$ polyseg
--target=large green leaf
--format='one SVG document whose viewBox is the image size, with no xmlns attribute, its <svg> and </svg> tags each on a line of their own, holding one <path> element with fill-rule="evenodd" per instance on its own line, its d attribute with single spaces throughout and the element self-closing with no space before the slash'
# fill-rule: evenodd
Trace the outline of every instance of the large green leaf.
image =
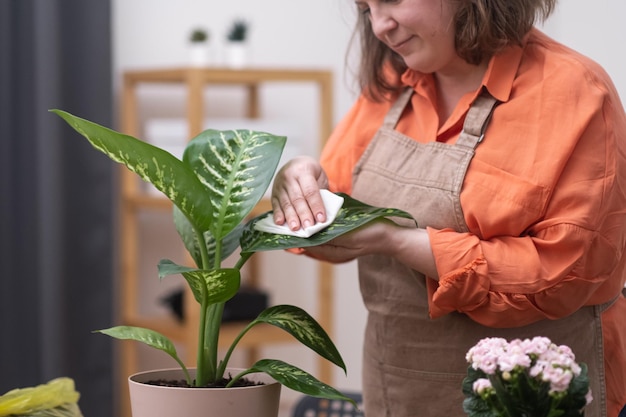
<svg viewBox="0 0 626 417">
<path fill-rule="evenodd" d="M 349 401 L 356 407 L 356 403 L 351 399 L 332 387 L 320 381 L 302 369 L 279 360 L 269 359 L 264 359 L 258 361 L 244 373 L 264 372 L 286 387 L 304 394 L 316 397 Z"/>
<path fill-rule="evenodd" d="M 153 330 L 131 326 L 116 326 L 111 328 L 95 331 L 118 339 L 127 340 L 132 340 L 140 342 L 164 352 L 177 360 L 179 360 L 174 344 L 166 337 L 160 333 Z"/>
<path fill-rule="evenodd" d="M 339 236 L 349 232 L 374 220 L 385 217 L 398 217 L 412 219 L 411 214 L 398 209 L 373 207 L 350 197 L 342 193 L 337 193 L 344 198 L 344 203 L 333 223 L 328 227 L 308 238 L 260 232 L 254 229 L 255 222 L 272 213 L 270 212 L 258 216 L 247 223 L 241 241 L 241 247 L 243 253 L 315 246 L 326 243 Z"/>
<path fill-rule="evenodd" d="M 151 183 L 177 206 L 193 224 L 202 230 L 208 229 L 211 220 L 206 214 L 212 209 L 207 200 L 207 191 L 190 168 L 170 153 L 148 143 L 81 118 L 61 110 L 52 110 L 89 141 L 93 147 L 100 151 L 116 162 L 123 164 L 130 170 L 134 172 L 144 180 Z"/>
<path fill-rule="evenodd" d="M 173 212 L 174 223 L 177 231 L 185 247 L 191 256 L 197 266 L 202 265 L 201 253 L 197 235 L 194 230 L 192 225 L 182 212 L 175 206 Z M 221 260 L 223 261 L 236 251 L 239 246 L 239 241 L 244 229 L 245 224 L 241 223 L 222 240 L 221 255 Z M 209 260 L 214 260 L 217 243 L 210 231 L 206 230 L 203 234 Z"/>
<path fill-rule="evenodd" d="M 111 328 L 94 331 L 122 340 L 134 340 L 145 344 L 153 348 L 163 351 L 173 358 L 180 366 L 184 373 L 188 384 L 192 382 L 188 371 L 185 365 L 177 354 L 175 346 L 167 337 L 160 333 L 153 330 L 132 326 L 116 326 Z"/>
<path fill-rule="evenodd" d="M 173 208 L 172 217 L 175 227 L 186 249 L 198 268 L 202 266 L 202 258 L 198 236 L 192 225 L 184 214 L 175 205 Z M 212 257 L 208 258 L 212 260 Z"/>
<path fill-rule="evenodd" d="M 213 270 L 204 270 L 178 265 L 171 261 L 164 259 L 159 262 L 158 269 L 160 278 L 170 275 L 182 274 L 188 283 L 197 302 L 201 304 L 205 293 L 208 304 L 213 304 L 225 302 L 234 296 L 240 288 L 240 270 L 233 268 L 228 268 Z"/>
<path fill-rule="evenodd" d="M 290 305 L 277 305 L 269 308 L 263 311 L 254 321 L 260 323 L 266 323 L 281 328 L 293 336 L 299 341 L 323 357 L 346 371 L 344 362 L 339 352 L 326 332 L 312 316 L 302 309 L 298 307 Z"/>
<path fill-rule="evenodd" d="M 128 135 L 123 134 L 60 110 L 51 110 L 62 118 L 73 128 L 90 142 L 94 148 L 104 153 L 116 162 L 123 164 L 130 170 L 136 173 L 144 180 L 151 183 L 176 205 L 192 223 L 201 230 L 208 230 L 211 219 L 210 214 L 213 208 L 206 199 L 207 191 L 190 167 L 169 153 L 148 143 Z"/>
<path fill-rule="evenodd" d="M 226 131 L 206 130 L 189 142 L 182 159 L 191 167 L 208 191 L 208 196 L 203 196 L 213 208 L 208 213 L 210 217 L 210 230 L 215 239 L 220 240 L 234 229 L 250 212 L 264 195 L 273 177 L 286 141 L 285 137 L 247 130 L 234 130 Z"/>
</svg>

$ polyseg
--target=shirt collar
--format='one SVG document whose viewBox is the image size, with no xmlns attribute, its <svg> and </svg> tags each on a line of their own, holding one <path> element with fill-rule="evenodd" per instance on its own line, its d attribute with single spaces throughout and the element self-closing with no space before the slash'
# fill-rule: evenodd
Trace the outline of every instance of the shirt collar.
<svg viewBox="0 0 626 417">
<path fill-rule="evenodd" d="M 483 79 L 483 86 L 488 90 L 491 95 L 501 102 L 505 102 L 509 100 L 513 86 L 514 81 L 520 64 L 523 53 L 523 46 L 513 45 L 506 48 L 491 58 L 487 70 Z M 527 38 L 526 36 L 523 43 L 525 45 Z"/>
</svg>

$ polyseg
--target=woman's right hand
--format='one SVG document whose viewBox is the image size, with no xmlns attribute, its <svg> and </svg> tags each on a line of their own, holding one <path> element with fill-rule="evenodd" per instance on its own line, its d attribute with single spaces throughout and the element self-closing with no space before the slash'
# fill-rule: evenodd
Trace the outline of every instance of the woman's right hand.
<svg viewBox="0 0 626 417">
<path fill-rule="evenodd" d="M 328 188 L 328 180 L 319 162 L 309 156 L 300 156 L 291 160 L 278 171 L 273 182 L 271 201 L 272 205 L 274 222 L 279 225 L 286 224 L 294 231 L 326 220 L 326 214 L 323 201 L 319 190 Z"/>
</svg>

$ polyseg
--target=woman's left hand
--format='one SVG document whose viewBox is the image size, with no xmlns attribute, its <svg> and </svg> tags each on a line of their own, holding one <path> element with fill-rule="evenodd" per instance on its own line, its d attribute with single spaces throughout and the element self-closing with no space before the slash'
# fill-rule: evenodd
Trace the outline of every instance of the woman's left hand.
<svg viewBox="0 0 626 417">
<path fill-rule="evenodd" d="M 382 221 L 375 221 L 336 238 L 325 244 L 317 246 L 304 248 L 304 253 L 313 258 L 333 263 L 341 263 L 350 261 L 360 256 L 379 253 L 378 242 L 383 239 L 391 226 L 384 220 Z"/>
<path fill-rule="evenodd" d="M 431 251 L 429 238 L 425 229 L 421 229 L 402 227 L 387 219 L 380 219 L 372 222 L 350 232 L 340 236 L 323 245 L 304 248 L 303 253 L 313 258 L 332 263 L 344 263 L 366 255 L 379 254 L 392 257 L 412 268 L 434 279 L 438 279 L 434 258 Z"/>
</svg>

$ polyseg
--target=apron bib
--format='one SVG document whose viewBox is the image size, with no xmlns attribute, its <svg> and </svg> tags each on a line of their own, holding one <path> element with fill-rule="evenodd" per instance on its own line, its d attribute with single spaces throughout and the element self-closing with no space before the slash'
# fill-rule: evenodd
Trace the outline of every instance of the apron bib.
<svg viewBox="0 0 626 417">
<path fill-rule="evenodd" d="M 485 337 L 521 338 L 548 337 L 555 343 L 570 345 L 578 360 L 588 365 L 594 400 L 586 411 L 586 417 L 606 417 L 606 401 L 604 389 L 604 364 L 600 315 L 610 304 L 583 308 L 569 317 L 553 321 L 546 320 L 519 328 L 499 329 L 482 326 L 460 313 L 452 313 L 435 320 L 429 318 L 425 276 L 387 257 L 374 255 L 358 258 L 359 281 L 368 316 L 365 335 L 363 363 L 364 410 L 370 417 L 464 417 L 462 383 L 468 367 L 465 356 L 469 348 Z M 411 213 L 420 227 L 451 228 L 459 232 L 468 232 L 460 202 L 460 194 L 465 175 L 475 149 L 481 141 L 497 100 L 485 93 L 475 100 L 467 114 L 462 133 L 454 145 L 432 142 L 422 144 L 394 130 L 399 119 L 413 92 L 409 87 L 398 99 L 387 114 L 384 122 L 355 168 L 353 175 L 353 197 L 374 206 L 398 208 Z M 400 224 L 414 228 L 410 221 Z"/>
</svg>

